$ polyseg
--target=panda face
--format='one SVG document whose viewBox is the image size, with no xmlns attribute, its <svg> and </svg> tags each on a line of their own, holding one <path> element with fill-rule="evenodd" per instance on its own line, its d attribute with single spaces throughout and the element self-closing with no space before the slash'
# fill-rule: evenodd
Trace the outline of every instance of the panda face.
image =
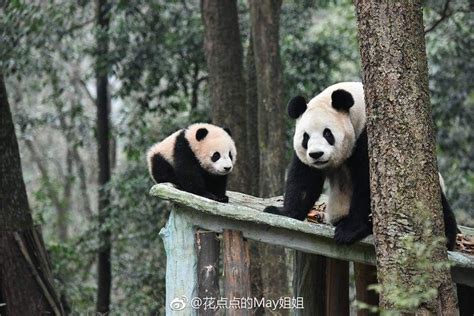
<svg viewBox="0 0 474 316">
<path fill-rule="evenodd" d="M 225 175 L 231 172 L 236 161 L 237 154 L 235 144 L 228 131 L 213 125 L 201 123 L 192 125 L 186 132 L 188 140 L 191 148 L 203 169 L 212 174 L 217 175 Z"/>
<path fill-rule="evenodd" d="M 355 142 L 355 135 L 354 130 L 347 112 L 338 111 L 331 107 L 322 105 L 320 106 L 314 106 L 306 110 L 297 120 L 293 142 L 294 149 L 299 159 L 304 163 L 314 168 L 321 169 L 335 168 L 341 165 L 351 155 Z"/>
</svg>

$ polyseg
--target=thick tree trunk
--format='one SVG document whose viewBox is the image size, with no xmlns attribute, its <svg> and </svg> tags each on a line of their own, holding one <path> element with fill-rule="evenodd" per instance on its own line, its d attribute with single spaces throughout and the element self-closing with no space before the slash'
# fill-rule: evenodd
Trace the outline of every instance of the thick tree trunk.
<svg viewBox="0 0 474 316">
<path fill-rule="evenodd" d="M 0 315 L 38 315 L 46 313 L 55 315 L 64 314 L 60 302 L 52 286 L 53 282 L 40 232 L 34 229 L 22 174 L 19 150 L 2 74 L 0 72 L 0 255 Z"/>
<path fill-rule="evenodd" d="M 254 175 L 247 162 L 247 137 L 245 116 L 246 112 L 246 98 L 245 83 L 243 73 L 243 51 L 241 43 L 238 20 L 237 5 L 235 0 L 201 0 L 201 6 L 202 18 L 204 26 L 204 46 L 209 76 L 209 88 L 213 123 L 230 128 L 236 143 L 238 156 L 243 158 L 237 165 L 230 178 L 229 188 L 242 192 L 248 192 L 249 180 Z"/>
<path fill-rule="evenodd" d="M 259 188 L 260 196 L 266 197 L 281 194 L 284 180 L 285 160 L 285 137 L 284 106 L 282 98 L 283 93 L 282 66 L 279 53 L 279 20 L 282 1 L 264 0 L 250 0 L 251 36 L 255 61 L 258 102 L 258 135 L 259 157 Z M 277 299 L 288 294 L 288 285 L 285 253 L 284 248 L 263 244 L 259 248 L 261 263 L 264 297 L 271 299 Z"/>
<path fill-rule="evenodd" d="M 107 60 L 108 48 L 108 38 L 107 34 L 109 26 L 109 6 L 105 0 L 97 0 L 96 5 L 97 13 L 97 53 L 96 76 L 96 87 L 97 95 L 96 99 L 97 115 L 96 126 L 97 130 L 98 164 L 99 168 L 98 183 L 99 187 L 98 198 L 99 225 L 100 229 L 99 236 L 100 246 L 98 252 L 98 283 L 96 309 L 98 313 L 108 313 L 110 308 L 111 280 L 112 282 L 110 256 L 111 258 L 111 240 L 110 231 L 104 225 L 108 218 L 108 208 L 110 203 L 109 191 L 106 187 L 110 179 L 110 153 L 109 149 L 110 137 L 108 101 L 108 64 Z"/>
<path fill-rule="evenodd" d="M 426 279 L 423 283 L 424 289 L 437 289 L 439 294 L 434 299 L 426 301 L 419 307 L 419 311 L 443 312 L 446 316 L 456 313 L 456 301 L 449 269 L 431 273 L 413 264 L 404 262 L 410 255 L 410 250 L 403 246 L 402 239 L 408 235 L 414 237 L 415 241 L 432 245 L 435 237 L 443 236 L 443 225 L 435 148 L 435 143 L 428 88 L 428 73 L 423 31 L 423 22 L 421 1 L 386 1 L 355 1 L 357 12 L 364 84 L 367 107 L 372 204 L 379 284 L 383 285 L 379 303 L 384 308 L 401 308 L 388 292 L 395 287 L 408 291 L 423 273 Z M 439 262 L 448 260 L 445 244 L 439 244 L 428 259 L 429 262 Z"/>
</svg>

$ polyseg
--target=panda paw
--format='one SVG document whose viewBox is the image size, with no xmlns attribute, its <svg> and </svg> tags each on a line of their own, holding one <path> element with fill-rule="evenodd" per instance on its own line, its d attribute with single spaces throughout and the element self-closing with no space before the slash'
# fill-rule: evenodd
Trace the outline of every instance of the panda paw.
<svg viewBox="0 0 474 316">
<path fill-rule="evenodd" d="M 349 245 L 368 236 L 373 232 L 369 224 L 359 221 L 355 221 L 349 218 L 345 218 L 338 223 L 336 227 L 335 232 L 334 238 L 337 244 Z"/>
<path fill-rule="evenodd" d="M 228 196 L 224 195 L 225 196 L 217 196 L 216 195 L 215 200 L 222 203 L 228 203 L 229 199 Z"/>
<path fill-rule="evenodd" d="M 282 212 L 281 208 L 279 208 L 275 206 L 270 206 L 266 207 L 263 211 L 263 212 L 272 214 L 281 215 L 282 215 Z"/>
</svg>

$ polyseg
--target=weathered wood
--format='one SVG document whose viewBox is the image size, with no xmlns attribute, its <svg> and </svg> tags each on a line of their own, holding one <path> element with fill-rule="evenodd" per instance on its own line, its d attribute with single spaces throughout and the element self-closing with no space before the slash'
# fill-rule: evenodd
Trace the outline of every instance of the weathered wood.
<svg viewBox="0 0 474 316">
<path fill-rule="evenodd" d="M 195 235 L 197 259 L 198 285 L 198 295 L 202 302 L 209 298 L 213 298 L 213 302 L 215 302 L 220 298 L 219 289 L 219 259 L 220 243 L 217 238 L 216 233 L 208 231 L 197 231 Z M 201 304 L 199 308 L 199 315 L 218 315 L 218 310 L 212 308 L 218 306 L 209 306 L 205 304 Z"/>
<path fill-rule="evenodd" d="M 349 262 L 336 259 L 326 258 L 326 315 L 332 316 L 349 315 Z"/>
<path fill-rule="evenodd" d="M 160 236 L 162 237 L 167 257 L 166 270 L 166 315 L 195 315 L 197 310 L 192 309 L 190 302 L 193 298 L 197 296 L 197 275 L 196 271 L 197 263 L 197 259 L 194 240 L 195 228 L 194 224 L 186 212 L 178 208 L 171 211 L 167 224 L 160 232 Z"/>
<path fill-rule="evenodd" d="M 302 297 L 304 309 L 295 310 L 295 314 L 299 316 L 322 316 L 326 315 L 326 258 L 322 256 L 297 251 L 296 250 L 294 260 L 293 287 L 294 297 Z"/>
<path fill-rule="evenodd" d="M 274 244 L 306 252 L 343 260 L 375 265 L 373 242 L 371 237 L 366 238 L 349 247 L 336 245 L 333 239 L 334 230 L 331 226 L 327 225 L 309 223 L 271 214 L 262 213 L 263 208 L 268 205 L 281 205 L 281 197 L 266 199 L 257 198 L 234 192 L 227 192 L 230 200 L 227 204 L 220 203 L 176 189 L 171 184 L 158 184 L 151 189 L 151 194 L 166 200 L 173 201 L 189 208 L 186 212 L 192 219 L 196 226 L 222 233 L 223 228 L 241 230 L 244 237 L 255 240 Z M 474 256 L 458 252 L 448 252 L 449 258 L 454 265 L 452 269 L 454 282 L 470 285 L 474 283 Z M 461 226 L 462 231 L 466 230 Z M 471 273 L 462 272 L 467 271 Z"/>
<path fill-rule="evenodd" d="M 356 300 L 368 304 L 372 306 L 378 306 L 379 302 L 379 298 L 377 293 L 372 290 L 368 290 L 369 285 L 377 284 L 377 272 L 375 267 L 373 266 L 358 263 L 354 263 L 355 284 L 356 288 Z M 357 313 L 358 316 L 366 316 L 373 315 L 366 310 L 358 310 Z"/>
<path fill-rule="evenodd" d="M 239 231 L 225 229 L 223 233 L 224 251 L 224 261 L 225 287 L 224 289 L 225 297 L 230 301 L 235 298 L 239 299 L 251 297 L 250 272 L 250 259 L 248 242 L 244 241 L 242 233 Z M 235 309 L 231 308 L 227 310 L 227 315 L 233 316 L 242 315 L 250 315 L 252 310 L 246 309 Z"/>
<path fill-rule="evenodd" d="M 465 285 L 459 284 L 457 286 L 457 293 L 459 305 L 459 308 L 460 316 L 470 316 L 474 315 L 474 287 L 470 287 Z"/>
</svg>

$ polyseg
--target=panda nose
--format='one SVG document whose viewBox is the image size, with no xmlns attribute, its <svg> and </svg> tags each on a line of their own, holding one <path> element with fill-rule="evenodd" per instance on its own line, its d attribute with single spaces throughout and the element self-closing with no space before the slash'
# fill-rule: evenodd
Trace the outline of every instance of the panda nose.
<svg viewBox="0 0 474 316">
<path fill-rule="evenodd" d="M 231 168 L 232 167 L 224 167 L 225 171 L 229 171 Z"/>
<path fill-rule="evenodd" d="M 315 152 L 309 153 L 309 156 L 314 159 L 317 159 L 321 157 L 322 155 L 323 157 L 324 152 L 320 152 L 322 151 L 318 152 Z"/>
</svg>

